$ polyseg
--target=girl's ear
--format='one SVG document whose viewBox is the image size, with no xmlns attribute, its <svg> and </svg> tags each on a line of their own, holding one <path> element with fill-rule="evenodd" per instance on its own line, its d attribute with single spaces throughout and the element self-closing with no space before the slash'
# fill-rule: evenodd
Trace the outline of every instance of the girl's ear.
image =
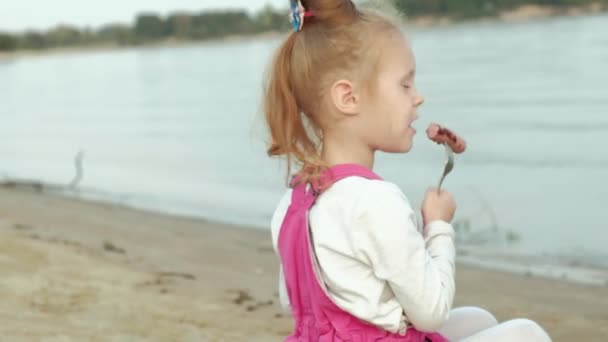
<svg viewBox="0 0 608 342">
<path fill-rule="evenodd" d="M 351 82 L 347 80 L 338 80 L 331 86 L 330 93 L 332 103 L 335 108 L 341 113 L 347 115 L 355 115 L 359 112 L 358 110 L 359 100 L 358 96 L 355 91 L 355 88 Z"/>
</svg>

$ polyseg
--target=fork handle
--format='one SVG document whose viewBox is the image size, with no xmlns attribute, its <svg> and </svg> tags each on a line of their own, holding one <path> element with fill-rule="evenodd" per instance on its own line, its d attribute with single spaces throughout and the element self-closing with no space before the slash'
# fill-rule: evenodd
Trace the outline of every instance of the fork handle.
<svg viewBox="0 0 608 342">
<path fill-rule="evenodd" d="M 441 191 L 441 187 L 444 180 L 446 176 L 446 175 L 447 174 L 443 173 L 440 179 L 437 189 L 438 195 Z"/>
<path fill-rule="evenodd" d="M 450 146 L 446 143 L 445 143 L 443 144 L 445 148 L 447 161 L 444 167 L 444 170 L 440 179 L 437 189 L 438 195 L 441 191 L 441 187 L 444 180 L 448 173 L 451 172 L 452 165 L 448 171 L 447 166 L 449 162 L 450 164 L 450 159 L 453 158 L 452 155 L 452 150 Z"/>
</svg>

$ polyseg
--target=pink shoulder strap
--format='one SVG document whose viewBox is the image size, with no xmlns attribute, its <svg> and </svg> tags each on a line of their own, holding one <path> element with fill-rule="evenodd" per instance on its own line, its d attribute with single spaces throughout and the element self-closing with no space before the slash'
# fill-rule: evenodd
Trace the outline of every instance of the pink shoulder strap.
<svg viewBox="0 0 608 342">
<path fill-rule="evenodd" d="M 328 188 L 334 183 L 342 179 L 352 176 L 357 176 L 374 180 L 381 180 L 381 177 L 368 168 L 358 164 L 340 164 L 330 168 L 323 173 L 318 182 L 318 184 L 313 184 L 313 193 L 316 195 Z"/>
<path fill-rule="evenodd" d="M 370 179 L 380 180 L 382 178 L 371 170 L 361 165 L 355 164 L 341 164 L 333 167 L 328 170 L 328 174 L 330 175 L 334 182 L 350 176 L 358 176 Z"/>
</svg>

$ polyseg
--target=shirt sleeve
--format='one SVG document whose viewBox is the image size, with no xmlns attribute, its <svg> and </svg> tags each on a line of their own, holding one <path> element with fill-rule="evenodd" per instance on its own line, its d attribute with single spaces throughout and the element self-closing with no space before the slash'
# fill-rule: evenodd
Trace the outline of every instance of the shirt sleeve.
<svg viewBox="0 0 608 342">
<path fill-rule="evenodd" d="M 425 228 L 426 236 L 422 235 L 417 228 L 417 218 L 406 197 L 396 185 L 385 182 L 381 185 L 369 190 L 361 200 L 359 214 L 355 221 L 356 251 L 360 259 L 371 267 L 375 276 L 386 281 L 392 290 L 403 309 L 408 321 L 421 331 L 437 331 L 447 319 L 452 306 L 455 290 L 455 261 L 454 230 L 449 223 L 441 221 L 430 222 Z"/>
<path fill-rule="evenodd" d="M 290 203 L 291 193 L 289 190 L 280 200 L 271 220 L 271 231 L 273 248 L 277 256 L 279 255 L 278 248 L 278 239 L 283 219 L 288 209 Z M 281 265 L 279 265 L 278 288 L 279 303 L 283 311 L 287 312 L 291 311 L 289 299 L 283 270 Z"/>
<path fill-rule="evenodd" d="M 281 307 L 283 311 L 287 312 L 291 312 L 291 309 L 288 295 L 284 276 L 284 273 L 281 266 L 279 266 L 279 282 L 278 286 L 279 302 Z"/>
</svg>

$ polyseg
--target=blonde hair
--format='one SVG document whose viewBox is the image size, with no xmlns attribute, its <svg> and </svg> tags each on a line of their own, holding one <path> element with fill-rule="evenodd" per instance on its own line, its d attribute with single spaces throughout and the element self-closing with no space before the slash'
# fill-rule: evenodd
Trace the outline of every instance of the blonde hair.
<svg viewBox="0 0 608 342">
<path fill-rule="evenodd" d="M 319 117 L 323 104 L 322 100 L 333 83 L 340 78 L 347 78 L 359 80 L 369 86 L 374 80 L 373 75 L 379 60 L 379 50 L 372 47 L 386 31 L 399 30 L 396 20 L 373 10 L 359 10 L 351 0 L 310 0 L 301 2 L 305 9 L 312 12 L 314 16 L 306 18 L 301 31 L 291 33 L 278 49 L 266 81 L 264 104 L 265 116 L 271 139 L 270 145 L 267 152 L 269 156 L 287 156 L 287 175 L 289 177 L 293 159 L 301 166 L 298 176 L 298 182 L 308 182 L 317 178 L 327 166 L 319 155 L 323 140 Z"/>
</svg>

